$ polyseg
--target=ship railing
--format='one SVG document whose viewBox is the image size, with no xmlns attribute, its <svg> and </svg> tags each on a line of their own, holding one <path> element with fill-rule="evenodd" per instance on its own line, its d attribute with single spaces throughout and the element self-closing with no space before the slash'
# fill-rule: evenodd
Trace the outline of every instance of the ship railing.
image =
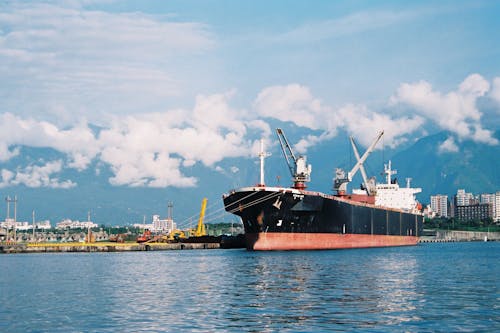
<svg viewBox="0 0 500 333">
<path fill-rule="evenodd" d="M 260 191 L 254 192 L 244 197 L 239 199 L 225 207 L 221 209 L 225 211 L 220 214 L 216 216 L 212 213 L 210 218 L 206 219 L 206 222 L 214 220 L 214 221 L 219 219 L 224 216 L 228 213 L 234 213 L 241 210 L 245 209 L 263 202 L 278 196 L 282 194 L 282 192 L 273 192 L 263 197 L 257 199 L 234 207 L 228 210 L 228 207 L 231 207 L 249 198 L 257 193 L 260 193 Z"/>
<path fill-rule="evenodd" d="M 242 206 L 241 204 L 237 207 L 230 210 L 226 210 L 227 212 L 232 213 L 245 209 L 250 207 L 268 200 L 281 195 L 283 193 L 279 192 L 273 192 L 265 196 L 252 201 L 244 204 Z"/>
</svg>

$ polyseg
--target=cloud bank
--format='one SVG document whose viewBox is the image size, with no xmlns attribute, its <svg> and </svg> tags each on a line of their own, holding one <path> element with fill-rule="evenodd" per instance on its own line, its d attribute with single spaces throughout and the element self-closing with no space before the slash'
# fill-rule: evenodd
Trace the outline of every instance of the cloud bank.
<svg viewBox="0 0 500 333">
<path fill-rule="evenodd" d="M 47 121 L 38 121 L 32 118 L 23 118 L 7 113 L 0 115 L 0 160 L 7 161 L 19 153 L 19 145 L 44 148 L 52 148 L 67 155 L 67 159 L 63 165 L 62 161 L 55 161 L 45 173 L 45 178 L 36 176 L 32 179 L 24 181 L 27 172 L 38 174 L 45 170 L 33 165 L 23 170 L 5 171 L 2 176 L 4 186 L 22 184 L 32 187 L 42 186 L 57 187 L 58 182 L 52 182 L 48 175 L 62 171 L 62 167 L 84 170 L 96 159 L 109 165 L 113 175 L 109 180 L 110 184 L 117 185 L 158 187 L 190 187 L 196 185 L 197 178 L 184 174 L 183 170 L 200 163 L 207 167 L 213 167 L 224 158 L 250 156 L 255 143 L 247 137 L 249 128 L 256 134 L 267 136 L 271 130 L 260 121 L 244 118 L 247 112 L 233 109 L 228 103 L 233 93 L 197 96 L 193 110 L 177 109 L 159 113 L 139 114 L 122 117 L 114 116 L 109 118 L 107 126 L 98 131 L 93 131 L 88 123 L 81 121 L 68 129 L 62 129 Z M 71 183 L 62 183 L 60 187 L 74 185 Z"/>
<path fill-rule="evenodd" d="M 265 87 L 257 96 L 249 109 L 234 108 L 231 104 L 236 92 L 232 90 L 225 93 L 197 96 L 191 109 L 173 109 L 161 112 L 135 114 L 123 116 L 109 115 L 100 129 L 93 128 L 84 118 L 79 120 L 69 127 L 63 127 L 47 121 L 6 113 L 0 114 L 0 161 L 5 162 L 15 158 L 20 153 L 20 146 L 52 148 L 64 154 L 66 158 L 16 168 L 12 170 L 1 169 L 0 187 L 22 185 L 33 187 L 69 188 L 77 185 L 70 180 L 59 181 L 61 173 L 68 168 L 80 171 L 87 169 L 94 161 L 108 165 L 112 173 L 109 182 L 116 186 L 149 187 L 192 187 L 197 185 L 197 178 L 191 171 L 196 164 L 221 172 L 225 171 L 217 164 L 225 159 L 239 157 L 243 158 L 254 157 L 259 145 L 258 138 L 263 137 L 269 140 L 272 133 L 270 123 L 274 120 L 292 123 L 302 128 L 306 134 L 296 142 L 295 149 L 300 153 L 304 153 L 313 146 L 333 138 L 341 129 L 353 135 L 363 146 L 368 146 L 380 129 L 385 131 L 385 144 L 395 147 L 408 140 L 424 133 L 427 124 L 433 124 L 451 133 L 450 137 L 437 148 L 440 153 L 453 153 L 458 151 L 456 140 L 472 140 L 480 143 L 499 144 L 482 122 L 482 115 L 477 105 L 478 98 L 493 98 L 496 91 L 489 88 L 497 86 L 498 78 L 493 79 L 493 86 L 479 74 L 468 76 L 455 90 L 444 94 L 434 90 L 428 82 L 403 83 L 387 102 L 387 107 L 378 112 L 363 104 L 349 104 L 336 108 L 327 105 L 306 86 L 298 84 Z M 239 172 L 234 166 L 230 172 Z"/>
<path fill-rule="evenodd" d="M 312 130 L 319 130 L 324 132 L 320 135 L 309 135 L 301 140 L 295 147 L 300 152 L 305 152 L 307 148 L 322 141 L 330 139 L 337 135 L 337 131 L 342 128 L 351 133 L 365 146 L 369 145 L 378 132 L 383 129 L 385 133 L 385 142 L 393 147 L 405 141 L 405 136 L 418 130 L 424 124 L 424 118 L 417 116 L 406 116 L 396 117 L 369 109 L 366 105 L 349 104 L 337 109 L 325 105 L 312 95 L 308 87 L 295 84 L 285 86 L 275 86 L 264 89 L 257 97 L 254 106 L 259 116 L 277 119 L 286 122 L 291 122 L 298 126 L 305 127 Z"/>
<path fill-rule="evenodd" d="M 187 82 L 180 76 L 177 68 L 184 64 L 182 59 L 199 55 L 214 47 L 215 43 L 210 27 L 202 23 L 176 20 L 168 16 L 158 16 L 141 13 L 106 12 L 84 8 L 86 3 L 68 2 L 24 2 L 0 3 L 0 109 L 12 112 L 30 114 L 35 111 L 39 114 L 50 115 L 59 122 L 73 122 L 76 114 L 96 119 L 103 113 L 134 113 L 143 108 L 158 108 L 166 98 L 178 95 Z"/>
<path fill-rule="evenodd" d="M 0 172 L 0 188 L 12 186 L 24 185 L 31 188 L 44 187 L 63 189 L 67 189 L 76 186 L 76 184 L 70 180 L 61 181 L 56 177 L 51 177 L 62 170 L 63 164 L 61 160 L 58 160 L 49 162 L 44 165 L 31 165 L 24 168 L 23 169 L 19 168 L 13 172 L 4 168 Z"/>
<path fill-rule="evenodd" d="M 484 128 L 481 122 L 482 114 L 477 106 L 478 99 L 486 95 L 490 89 L 490 83 L 479 74 L 472 74 L 465 79 L 459 86 L 457 90 L 444 94 L 438 91 L 434 91 L 430 83 L 423 81 L 411 84 L 406 83 L 401 85 L 397 90 L 396 94 L 391 99 L 393 103 L 399 103 L 407 105 L 421 115 L 434 122 L 441 128 L 455 134 L 460 139 L 469 139 L 478 142 L 494 145 L 498 144 L 498 140 L 492 136 L 492 131 Z M 497 83 L 498 78 L 493 81 Z"/>
</svg>

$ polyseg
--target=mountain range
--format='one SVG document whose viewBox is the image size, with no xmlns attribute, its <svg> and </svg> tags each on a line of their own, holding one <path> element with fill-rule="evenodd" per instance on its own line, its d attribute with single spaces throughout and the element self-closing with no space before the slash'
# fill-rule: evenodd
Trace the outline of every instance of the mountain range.
<svg viewBox="0 0 500 333">
<path fill-rule="evenodd" d="M 258 157 L 252 158 L 227 158 L 213 167 L 207 167 L 198 163 L 184 169 L 185 174 L 198 178 L 197 186 L 189 188 L 156 188 L 117 186 L 111 185 L 108 180 L 113 174 L 109 167 L 102 163 L 94 161 L 86 170 L 62 169 L 58 176 L 61 180 L 68 179 L 78 185 L 68 188 L 28 187 L 23 185 L 0 187 L 0 195 L 18 198 L 17 221 L 31 221 L 33 209 L 37 220 L 50 220 L 53 225 L 63 219 L 86 220 L 89 211 L 94 222 L 107 225 L 124 225 L 133 223 L 150 222 L 153 214 L 166 216 L 168 201 L 174 204 L 173 218 L 183 227 L 196 223 L 202 199 L 208 197 L 207 222 L 222 222 L 237 221 L 232 215 L 224 213 L 221 196 L 233 188 L 257 184 L 259 180 Z M 487 145 L 469 141 L 456 141 L 456 151 L 442 151 L 438 149 L 452 134 L 445 132 L 439 132 L 402 145 L 395 149 L 385 147 L 375 150 L 364 164 L 368 174 L 377 176 L 378 181 L 382 181 L 383 164 L 390 159 L 394 169 L 398 170 L 397 178 L 401 186 L 405 186 L 407 178 L 412 178 L 412 187 L 419 187 L 423 190 L 417 197 L 421 203 L 429 203 L 431 194 L 447 194 L 451 198 L 460 187 L 475 194 L 496 192 L 500 190 L 500 145 Z M 307 153 L 308 162 L 313 165 L 310 189 L 332 194 L 332 181 L 336 167 L 348 169 L 354 165 L 355 159 L 346 133 L 340 133 L 335 137 L 311 147 Z M 18 155 L 0 165 L 0 169 L 12 170 L 40 161 L 64 159 L 64 154 L 51 148 L 37 148 L 20 146 Z M 267 149 L 273 154 L 266 159 L 266 185 L 290 186 L 289 171 L 276 140 L 275 144 Z M 287 131 L 287 137 L 292 144 L 300 139 L 301 129 L 290 125 Z M 352 188 L 362 182 L 358 174 L 348 187 Z M 0 216 L 6 216 L 6 205 L 0 211 Z M 500 130 L 496 130 L 495 137 L 500 141 Z M 13 218 L 13 208 L 11 203 L 10 213 Z M 366 148 L 360 147 L 361 154 Z"/>
</svg>

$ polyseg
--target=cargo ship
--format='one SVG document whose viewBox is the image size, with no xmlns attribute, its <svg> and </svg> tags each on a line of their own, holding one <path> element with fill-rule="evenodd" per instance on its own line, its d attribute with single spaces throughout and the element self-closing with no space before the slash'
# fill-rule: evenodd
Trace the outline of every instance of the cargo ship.
<svg viewBox="0 0 500 333">
<path fill-rule="evenodd" d="M 382 131 L 362 156 L 359 155 L 353 136 L 350 138 L 357 162 L 347 175 L 344 170 L 336 169 L 334 183 L 334 194 L 327 194 L 308 190 L 306 184 L 310 181 L 311 165 L 307 165 L 305 156 L 296 156 L 281 129 L 277 129 L 278 138 L 293 179 L 293 187 L 267 187 L 264 182 L 264 160 L 267 155 L 261 140 L 260 163 L 260 183 L 254 186 L 235 189 L 223 195 L 225 210 L 240 217 L 244 225 L 246 248 L 250 250 L 313 250 L 380 247 L 416 245 L 423 229 L 423 215 L 420 211 L 421 207 L 415 199 L 415 194 L 421 192 L 420 188 L 411 188 L 409 178 L 406 187 L 400 187 L 396 179 L 390 178 L 397 172 L 391 168 L 391 162 L 383 166 L 387 183 L 377 184 L 374 178 L 367 178 L 363 164 L 383 134 Z M 351 193 L 346 193 L 347 186 L 359 169 L 363 177 L 363 186 Z"/>
</svg>

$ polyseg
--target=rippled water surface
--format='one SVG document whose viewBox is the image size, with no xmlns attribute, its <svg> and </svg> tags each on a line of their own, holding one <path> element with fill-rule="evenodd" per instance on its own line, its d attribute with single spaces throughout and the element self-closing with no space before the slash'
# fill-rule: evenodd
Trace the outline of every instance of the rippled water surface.
<svg viewBox="0 0 500 333">
<path fill-rule="evenodd" d="M 196 250 L 151 252 L 0 255 L 0 332 L 234 332 L 300 332 L 323 331 L 409 332 L 487 332 L 500 331 L 500 243 L 471 243 L 423 244 L 416 247 L 302 252 L 248 252 L 244 250 Z"/>
</svg>

